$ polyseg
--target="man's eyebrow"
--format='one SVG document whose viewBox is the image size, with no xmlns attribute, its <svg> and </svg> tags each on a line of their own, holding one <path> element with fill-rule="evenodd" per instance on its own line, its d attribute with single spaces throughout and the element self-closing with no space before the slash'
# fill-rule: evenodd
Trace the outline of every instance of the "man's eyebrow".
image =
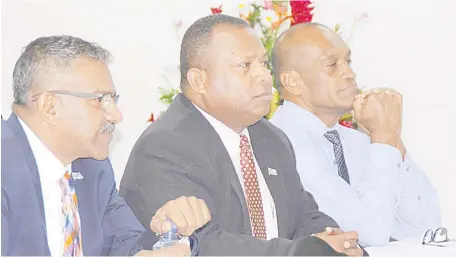
<svg viewBox="0 0 456 257">
<path fill-rule="evenodd" d="M 246 55 L 243 57 L 249 59 L 254 59 L 257 55 L 254 53 L 250 53 Z M 266 57 L 267 59 L 268 57 L 268 53 L 266 52 L 264 52 L 263 56 L 262 54 L 260 58 L 262 59 Z"/>
<path fill-rule="evenodd" d="M 321 56 L 320 55 L 320 59 L 324 60 L 331 59 L 335 59 L 337 56 L 335 54 L 331 53 L 327 53 L 325 54 Z"/>
<path fill-rule="evenodd" d="M 338 55 L 337 54 L 328 52 L 328 53 L 323 54 L 319 59 L 324 60 L 333 59 L 337 59 L 338 57 Z M 345 55 L 345 56 L 350 57 L 351 55 L 351 50 L 348 50 L 346 54 Z"/>
<path fill-rule="evenodd" d="M 117 92 L 115 90 L 111 91 L 105 91 L 107 90 L 102 91 L 100 90 L 96 90 L 98 91 L 93 91 L 94 94 L 116 94 Z"/>
</svg>

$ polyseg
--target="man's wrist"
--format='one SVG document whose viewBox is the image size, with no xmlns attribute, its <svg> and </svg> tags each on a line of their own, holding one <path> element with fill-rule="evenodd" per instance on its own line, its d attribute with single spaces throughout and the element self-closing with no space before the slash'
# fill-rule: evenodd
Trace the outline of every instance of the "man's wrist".
<svg viewBox="0 0 456 257">
<path fill-rule="evenodd" d="M 391 145 L 397 149 L 401 152 L 402 160 L 406 159 L 405 158 L 406 153 L 406 149 L 404 145 L 400 136 L 401 135 L 390 133 L 372 132 L 371 135 L 371 143 L 375 143 Z"/>
<path fill-rule="evenodd" d="M 371 135 L 371 143 L 387 144 L 392 146 L 400 150 L 399 147 L 400 142 L 400 138 L 399 135 L 395 134 L 382 133 L 378 132 L 372 132 Z"/>
</svg>

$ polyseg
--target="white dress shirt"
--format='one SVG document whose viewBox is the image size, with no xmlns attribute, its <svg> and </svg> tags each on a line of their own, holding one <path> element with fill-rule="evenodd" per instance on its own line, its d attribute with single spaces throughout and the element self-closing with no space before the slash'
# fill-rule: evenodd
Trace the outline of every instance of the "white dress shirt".
<svg viewBox="0 0 456 257">
<path fill-rule="evenodd" d="M 305 189 L 313 194 L 321 210 L 333 218 L 343 230 L 353 230 L 358 231 L 361 245 L 366 246 L 386 245 L 390 237 L 400 240 L 406 238 L 423 236 L 426 229 L 438 227 L 440 223 L 440 214 L 437 193 L 424 173 L 413 163 L 408 152 L 403 162 L 400 150 L 389 145 L 383 144 L 371 143 L 368 136 L 358 131 L 337 124 L 330 129 L 316 116 L 304 109 L 290 102 L 285 101 L 283 105 L 278 108 L 271 121 L 275 125 L 280 128 L 286 133 L 293 145 L 296 155 L 298 172 Z M 346 183 L 338 174 L 338 170 L 333 150 L 333 144 L 323 136 L 328 130 L 337 130 L 340 136 L 351 184 Z"/>
<path fill-rule="evenodd" d="M 245 193 L 243 175 L 241 170 L 240 157 L 240 134 L 234 131 L 218 120 L 201 109 L 194 105 L 209 122 L 220 137 L 233 163 L 245 196 Z M 260 191 L 262 198 L 263 209 L 266 229 L 267 240 L 278 237 L 278 229 L 276 212 L 275 208 L 275 204 L 265 180 L 254 155 L 253 149 L 251 148 L 253 154 Z M 240 133 L 248 137 L 251 146 L 249 134 L 247 129 L 246 129 Z"/>
<path fill-rule="evenodd" d="M 61 191 L 58 180 L 64 176 L 66 170 L 71 170 L 71 164 L 66 167 L 56 157 L 29 128 L 26 123 L 19 119 L 19 120 L 24 130 L 30 145 L 37 164 L 43 197 L 47 237 L 51 256 L 62 256 L 63 250 L 63 238 L 64 240 L 63 227 L 62 205 L 61 198 Z"/>
</svg>

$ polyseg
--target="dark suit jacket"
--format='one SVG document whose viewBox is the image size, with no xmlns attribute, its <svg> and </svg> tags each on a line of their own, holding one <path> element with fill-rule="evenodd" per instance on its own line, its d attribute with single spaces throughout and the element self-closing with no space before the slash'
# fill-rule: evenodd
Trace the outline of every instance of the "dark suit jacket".
<svg viewBox="0 0 456 257">
<path fill-rule="evenodd" d="M 1 226 L 1 255 L 26 255 L 30 256 L 45 255 L 50 255 L 47 239 L 44 208 L 40 181 L 36 162 L 25 133 L 16 116 L 12 115 L 7 121 L 2 120 L 1 189 Z M 109 160 L 101 161 L 90 159 L 80 159 L 72 163 L 73 172 L 79 172 L 84 178 L 75 181 L 75 188 L 79 203 L 79 212 L 81 220 L 83 254 L 87 256 L 112 255 L 129 255 L 136 254 L 142 247 L 140 242 L 144 229 L 135 217 L 126 203 L 117 193 L 113 171 Z"/>
<path fill-rule="evenodd" d="M 198 197 L 205 200 L 211 212 L 212 220 L 196 234 L 200 242 L 200 255 L 288 255 L 294 249 L 302 249 L 301 244 L 306 240 L 318 240 L 313 237 L 292 241 L 324 230 L 326 226 L 338 227 L 335 221 L 320 211 L 312 196 L 303 189 L 295 165 L 295 156 L 290 142 L 284 133 L 264 119 L 248 128 L 254 153 L 275 202 L 278 222 L 279 239 L 264 241 L 253 238 L 244 193 L 232 162 L 219 136 L 209 123 L 184 95 L 180 94 L 175 99 L 165 114 L 147 128 L 134 147 L 120 185 L 120 192 L 142 224 L 147 225 L 151 215 L 167 201 L 182 195 Z M 268 167 L 277 169 L 277 176 L 268 175 Z M 307 254 L 318 255 L 318 251 L 293 253 L 303 255 Z M 327 255 L 336 253 L 321 252 Z"/>
</svg>

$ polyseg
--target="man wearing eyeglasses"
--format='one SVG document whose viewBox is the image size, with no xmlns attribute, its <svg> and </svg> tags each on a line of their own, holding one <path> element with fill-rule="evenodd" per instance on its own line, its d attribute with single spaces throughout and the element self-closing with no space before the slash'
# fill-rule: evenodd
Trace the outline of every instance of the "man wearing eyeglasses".
<svg viewBox="0 0 456 257">
<path fill-rule="evenodd" d="M 8 120 L 2 120 L 2 181 L 2 201 L 2 240 L 1 255 L 103 256 L 146 255 L 160 255 L 183 256 L 197 253 L 198 245 L 191 234 L 210 220 L 210 213 L 204 201 L 191 197 L 181 197 L 168 202 L 157 211 L 150 224 L 151 229 L 157 233 L 168 232 L 172 221 L 182 236 L 189 236 L 189 244 L 177 244 L 157 252 L 146 251 L 142 248 L 144 236 L 152 232 L 143 228 L 124 201 L 117 193 L 113 170 L 108 158 L 109 146 L 115 126 L 123 119 L 116 105 L 118 98 L 107 65 L 111 56 L 105 49 L 81 39 L 67 36 L 39 37 L 27 46 L 16 63 L 13 74 L 13 88 L 14 94 L 13 113 Z"/>
</svg>

